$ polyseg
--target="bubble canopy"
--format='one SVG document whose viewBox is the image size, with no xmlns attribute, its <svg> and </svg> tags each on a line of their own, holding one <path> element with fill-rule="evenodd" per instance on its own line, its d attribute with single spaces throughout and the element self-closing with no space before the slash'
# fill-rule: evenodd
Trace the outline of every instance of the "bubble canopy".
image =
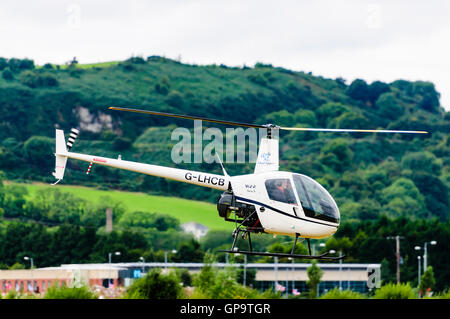
<svg viewBox="0 0 450 319">
<path fill-rule="evenodd" d="M 339 223 L 340 217 L 339 210 L 334 200 L 325 188 L 311 178 L 307 176 L 299 174 L 292 174 L 293 179 L 296 190 L 306 217 L 309 217 L 331 222 Z"/>
</svg>

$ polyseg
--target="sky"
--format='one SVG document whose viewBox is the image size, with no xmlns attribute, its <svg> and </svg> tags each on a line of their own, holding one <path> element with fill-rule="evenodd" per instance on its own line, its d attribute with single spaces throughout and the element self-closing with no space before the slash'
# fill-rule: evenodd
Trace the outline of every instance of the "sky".
<svg viewBox="0 0 450 319">
<path fill-rule="evenodd" d="M 349 83 L 358 77 L 370 83 L 376 80 L 391 82 L 398 79 L 432 81 L 441 95 L 441 105 L 450 111 L 450 1 L 427 1 L 350 1 L 320 0 L 316 1 L 286 0 L 269 1 L 259 0 L 167 0 L 163 1 L 141 0 L 114 1 L 98 0 L 42 0 L 38 1 L 2 0 L 0 4 L 0 57 L 30 58 L 40 65 L 47 63 L 63 64 L 76 57 L 80 64 L 121 60 L 134 56 L 159 55 L 193 64 L 225 64 L 231 66 L 253 66 L 257 61 L 298 71 L 310 72 L 314 75 L 332 78 L 342 77 Z"/>
</svg>

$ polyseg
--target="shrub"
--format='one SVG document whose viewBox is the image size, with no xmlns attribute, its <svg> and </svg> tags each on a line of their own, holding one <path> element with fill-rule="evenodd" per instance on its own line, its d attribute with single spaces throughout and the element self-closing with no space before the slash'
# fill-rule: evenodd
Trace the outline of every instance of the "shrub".
<svg viewBox="0 0 450 319">
<path fill-rule="evenodd" d="M 430 291 L 434 288 L 435 282 L 434 274 L 433 269 L 430 265 L 423 274 L 419 285 L 419 293 L 422 297 L 424 295 L 429 291 Z"/>
<path fill-rule="evenodd" d="M 169 78 L 166 76 L 162 78 L 155 84 L 155 89 L 158 93 L 163 95 L 167 95 L 169 91 L 171 86 Z"/>
<path fill-rule="evenodd" d="M 47 291 L 43 299 L 98 299 L 97 295 L 91 292 L 90 288 L 86 286 L 74 287 L 68 287 L 64 286 L 60 287 L 52 286 Z"/>
<path fill-rule="evenodd" d="M 414 292 L 412 287 L 408 284 L 410 283 L 404 284 L 400 283 L 394 284 L 391 283 L 384 286 L 383 286 L 375 292 L 374 298 L 377 299 L 412 299 L 416 298 L 416 296 Z"/>
<path fill-rule="evenodd" d="M 321 296 L 320 299 L 365 299 L 366 297 L 362 294 L 349 290 L 340 290 L 338 289 L 340 288 L 336 287 L 334 289 Z"/>
<path fill-rule="evenodd" d="M 216 269 L 211 265 L 214 260 L 214 256 L 208 253 L 204 256 L 204 262 L 205 264 L 200 273 L 195 279 L 194 284 L 196 288 L 191 298 L 199 298 L 206 299 L 204 298 L 223 299 L 248 299 L 261 298 L 262 296 L 255 290 L 241 285 L 237 283 L 237 272 L 235 267 L 227 267 L 223 270 Z"/>
<path fill-rule="evenodd" d="M 308 279 L 306 283 L 310 288 L 309 292 L 310 296 L 310 298 L 316 298 L 318 293 L 317 289 L 323 275 L 323 272 L 321 268 L 317 266 L 317 262 L 313 260 L 312 264 L 307 270 Z"/>
<path fill-rule="evenodd" d="M 31 71 L 27 70 L 29 71 L 25 71 L 21 74 L 20 79 L 21 83 L 31 88 L 50 87 L 55 87 L 59 85 L 59 84 L 56 78 L 51 74 L 36 74 L 35 72 Z"/>
<path fill-rule="evenodd" d="M 122 137 L 118 137 L 114 139 L 113 144 L 113 149 L 117 151 L 120 151 L 125 150 L 130 148 L 132 144 L 132 141 L 128 138 Z"/>
<path fill-rule="evenodd" d="M 169 93 L 166 99 L 166 102 L 170 105 L 174 107 L 181 107 L 183 104 L 183 97 L 180 92 L 174 90 Z"/>
<path fill-rule="evenodd" d="M 128 289 L 125 298 L 130 299 L 172 299 L 183 298 L 184 294 L 179 281 L 175 273 L 170 273 L 166 275 L 162 274 L 160 269 L 154 269 L 145 276 L 136 280 Z"/>
<path fill-rule="evenodd" d="M 267 85 L 267 81 L 265 77 L 264 76 L 260 74 L 255 74 L 257 75 L 250 74 L 252 75 L 248 75 L 248 79 L 252 82 L 258 84 L 262 86 L 266 86 Z"/>
</svg>

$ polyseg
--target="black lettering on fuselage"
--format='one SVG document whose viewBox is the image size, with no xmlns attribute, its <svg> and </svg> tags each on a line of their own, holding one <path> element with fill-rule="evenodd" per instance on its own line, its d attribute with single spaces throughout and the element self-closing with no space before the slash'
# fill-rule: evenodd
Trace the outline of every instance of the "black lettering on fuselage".
<svg viewBox="0 0 450 319">
<path fill-rule="evenodd" d="M 220 178 L 213 176 L 208 176 L 200 174 L 198 176 L 194 175 L 190 172 L 187 172 L 185 175 L 185 179 L 189 181 L 194 179 L 198 180 L 198 182 L 202 183 L 215 185 L 224 186 L 225 180 L 224 178 Z"/>
</svg>

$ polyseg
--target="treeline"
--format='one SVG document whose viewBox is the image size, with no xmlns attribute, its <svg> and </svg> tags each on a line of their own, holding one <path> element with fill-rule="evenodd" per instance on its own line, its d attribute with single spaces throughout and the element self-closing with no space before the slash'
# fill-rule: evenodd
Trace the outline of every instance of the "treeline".
<svg viewBox="0 0 450 319">
<path fill-rule="evenodd" d="M 28 267 L 22 257 L 28 256 L 32 257 L 36 267 L 58 266 L 62 264 L 79 263 L 108 263 L 108 253 L 120 251 L 122 255 L 113 257 L 113 262 L 138 262 L 142 256 L 148 262 L 156 261 L 163 262 L 165 258 L 165 251 L 168 251 L 168 257 L 170 261 L 189 262 L 202 262 L 204 253 L 200 248 L 200 244 L 191 237 L 178 245 L 172 241 L 172 247 L 177 247 L 177 253 L 162 249 L 156 250 L 149 242 L 142 233 L 126 229 L 109 233 L 92 228 L 66 224 L 54 227 L 48 227 L 41 224 L 8 221 L 0 223 L 0 269 L 18 269 Z"/>
<path fill-rule="evenodd" d="M 114 256 L 114 262 L 129 262 L 138 261 L 142 257 L 149 262 L 156 261 L 163 262 L 166 256 L 168 261 L 179 262 L 202 262 L 207 251 L 217 254 L 218 261 L 225 261 L 225 255 L 217 250 L 229 249 L 231 236 L 226 231 L 211 231 L 198 242 L 191 235 L 180 241 L 177 232 L 164 232 L 170 248 L 162 248 L 157 241 L 149 241 L 144 234 L 137 229 L 128 228 L 107 233 L 88 227 L 67 224 L 55 227 L 47 227 L 41 224 L 3 221 L 0 225 L 0 262 L 2 269 L 24 267 L 23 256 L 32 256 L 37 267 L 56 266 L 65 263 L 83 263 L 108 262 L 108 253 L 120 251 L 121 256 Z M 324 242 L 326 247 L 319 247 L 316 241 L 312 241 L 316 253 L 322 253 L 332 249 L 345 255 L 345 262 L 362 263 L 381 263 L 381 272 L 383 283 L 396 282 L 396 270 L 395 241 L 387 237 L 401 236 L 401 282 L 410 282 L 412 286 L 417 286 L 417 256 L 423 255 L 423 250 L 415 251 L 415 245 L 423 248 L 424 242 L 436 241 L 438 245 L 428 245 L 428 265 L 432 265 L 436 282 L 435 287 L 438 292 L 448 289 L 450 281 L 448 267 L 450 256 L 446 246 L 450 239 L 450 223 L 433 220 L 420 220 L 412 221 L 404 218 L 392 219 L 382 217 L 376 220 L 357 223 L 344 223 L 335 235 Z M 253 239 L 255 250 L 264 251 L 289 253 L 292 246 L 292 238 L 281 236 L 275 240 L 266 235 L 261 235 Z M 273 258 L 253 256 L 248 256 L 248 262 L 273 262 Z M 307 253 L 306 245 L 298 243 L 296 253 Z M 248 249 L 246 241 L 242 241 L 237 244 L 242 249 Z M 234 256 L 236 262 L 243 262 L 243 256 Z M 279 263 L 292 262 L 286 258 L 279 258 Z M 298 260 L 298 262 L 310 262 L 307 260 Z"/>
</svg>

